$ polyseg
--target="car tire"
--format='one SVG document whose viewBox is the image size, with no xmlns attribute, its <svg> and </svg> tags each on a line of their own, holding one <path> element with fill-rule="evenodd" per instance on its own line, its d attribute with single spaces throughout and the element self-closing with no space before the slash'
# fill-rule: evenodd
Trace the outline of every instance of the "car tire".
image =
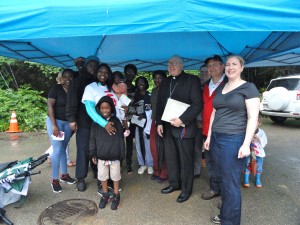
<svg viewBox="0 0 300 225">
<path fill-rule="evenodd" d="M 271 116 L 270 117 L 270 118 L 273 122 L 280 123 L 284 122 L 287 118 L 285 117 Z"/>
</svg>

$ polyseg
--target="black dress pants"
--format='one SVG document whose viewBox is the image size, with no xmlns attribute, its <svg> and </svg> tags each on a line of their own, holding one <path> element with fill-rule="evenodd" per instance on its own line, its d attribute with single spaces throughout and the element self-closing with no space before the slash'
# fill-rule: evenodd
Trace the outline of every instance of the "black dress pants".
<svg viewBox="0 0 300 225">
<path fill-rule="evenodd" d="M 182 193 L 191 195 L 193 187 L 194 167 L 194 153 L 195 139 L 193 138 L 179 139 L 181 138 L 175 138 L 170 135 L 166 135 L 164 138 L 165 152 L 166 161 L 169 180 L 170 185 L 177 188 L 181 187 Z"/>
</svg>

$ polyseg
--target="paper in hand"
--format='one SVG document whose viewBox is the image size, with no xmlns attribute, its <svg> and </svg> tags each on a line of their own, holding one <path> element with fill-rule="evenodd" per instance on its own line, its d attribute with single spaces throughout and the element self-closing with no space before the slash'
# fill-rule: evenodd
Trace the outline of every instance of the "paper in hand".
<svg viewBox="0 0 300 225">
<path fill-rule="evenodd" d="M 61 141 L 64 140 L 64 132 L 62 131 L 60 131 L 58 136 L 54 136 L 53 133 L 51 136 L 53 140 Z"/>
<path fill-rule="evenodd" d="M 161 119 L 164 121 L 169 122 L 170 122 L 171 119 L 175 118 L 179 118 L 186 110 L 190 105 L 173 99 L 169 98 L 166 105 L 164 112 Z M 183 123 L 182 127 L 186 126 Z"/>
<path fill-rule="evenodd" d="M 139 117 L 137 115 L 133 115 L 131 121 L 133 123 L 139 126 L 140 127 L 144 127 L 146 120 L 145 118 L 144 118 L 140 120 L 138 119 Z"/>
</svg>

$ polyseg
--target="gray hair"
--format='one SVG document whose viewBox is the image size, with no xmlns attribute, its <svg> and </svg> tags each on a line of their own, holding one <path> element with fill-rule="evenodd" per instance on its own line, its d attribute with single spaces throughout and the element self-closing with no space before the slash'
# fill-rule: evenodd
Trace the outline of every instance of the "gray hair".
<svg viewBox="0 0 300 225">
<path fill-rule="evenodd" d="M 178 61 L 179 62 L 183 65 L 184 65 L 184 61 L 182 57 L 178 55 L 173 55 L 170 59 L 176 58 Z"/>
</svg>

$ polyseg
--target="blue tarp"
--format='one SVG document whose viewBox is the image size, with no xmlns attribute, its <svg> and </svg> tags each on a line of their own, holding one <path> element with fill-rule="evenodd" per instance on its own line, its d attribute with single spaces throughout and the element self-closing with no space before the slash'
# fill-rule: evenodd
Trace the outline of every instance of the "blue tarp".
<svg viewBox="0 0 300 225">
<path fill-rule="evenodd" d="M 27 0 L 0 1 L 0 55 L 19 59 L 33 61 L 63 67 L 74 67 L 73 59 L 79 56 L 86 57 L 93 54 L 97 54 L 102 62 L 110 64 L 114 70 L 122 70 L 124 65 L 130 62 L 136 64 L 140 70 L 166 69 L 166 62 L 171 55 L 178 54 L 185 58 L 185 69 L 198 69 L 205 59 L 213 54 L 218 54 L 225 57 L 231 54 L 240 54 L 245 58 L 248 66 L 295 65 L 300 65 L 300 2 L 288 0 L 259 0 L 246 1 L 234 0 L 176 0 L 172 1 L 160 0 L 112 0 L 106 1 L 88 0 L 84 1 L 80 0 L 66 1 L 57 0 L 43 1 Z"/>
</svg>

